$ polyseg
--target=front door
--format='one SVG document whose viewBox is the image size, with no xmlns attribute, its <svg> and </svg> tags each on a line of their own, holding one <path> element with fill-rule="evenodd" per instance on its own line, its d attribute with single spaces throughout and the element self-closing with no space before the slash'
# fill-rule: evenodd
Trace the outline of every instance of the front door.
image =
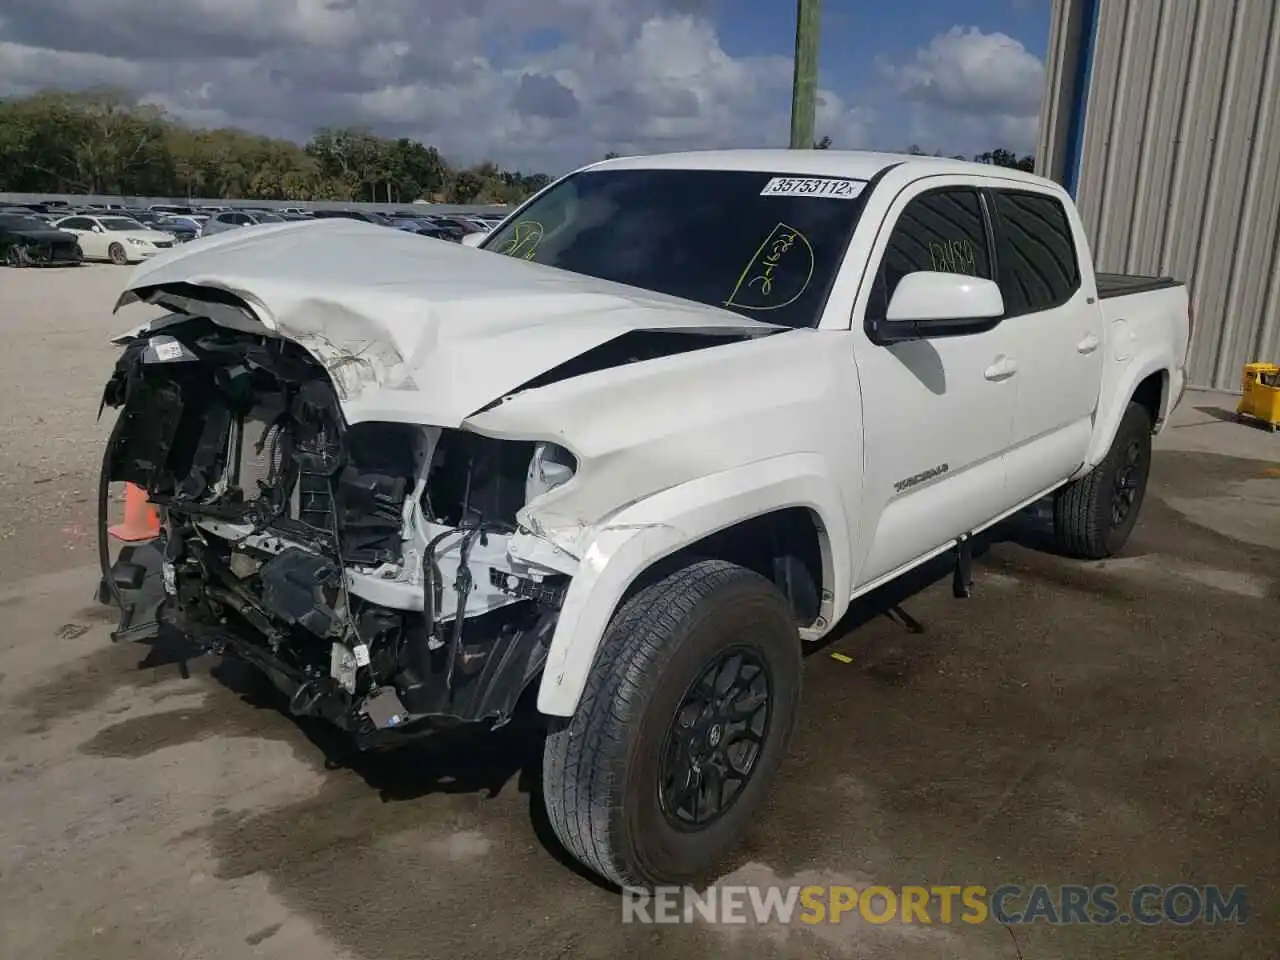
<svg viewBox="0 0 1280 960">
<path fill-rule="evenodd" d="M 866 335 L 866 320 L 882 318 L 898 281 L 912 271 L 943 271 L 993 279 L 992 236 L 978 179 L 962 177 L 929 177 L 905 189 L 894 202 L 869 261 L 879 265 L 863 308 L 854 312 L 856 356 L 863 392 L 865 443 L 863 529 L 870 537 L 855 589 L 866 590 L 986 522 L 1007 508 L 1004 456 L 1011 442 L 1016 392 L 1008 332 L 1000 322 L 984 332 L 879 346 Z"/>
</svg>

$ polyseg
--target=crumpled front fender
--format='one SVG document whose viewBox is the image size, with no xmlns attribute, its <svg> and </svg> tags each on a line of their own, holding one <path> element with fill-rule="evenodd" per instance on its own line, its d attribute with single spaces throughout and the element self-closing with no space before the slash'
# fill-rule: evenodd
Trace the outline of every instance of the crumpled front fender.
<svg viewBox="0 0 1280 960">
<path fill-rule="evenodd" d="M 559 616 L 538 694 L 538 710 L 553 716 L 572 716 L 582 695 L 607 625 L 629 587 L 654 563 L 707 536 L 739 522 L 777 510 L 795 507 L 810 508 L 820 522 L 824 556 L 822 617 L 825 624 L 835 623 L 847 608 L 851 582 L 851 563 L 843 503 L 824 459 L 816 454 L 792 454 L 705 476 L 661 492 L 621 510 L 577 539 L 586 543 Z M 818 637 L 822 630 L 806 630 L 801 635 Z"/>
</svg>

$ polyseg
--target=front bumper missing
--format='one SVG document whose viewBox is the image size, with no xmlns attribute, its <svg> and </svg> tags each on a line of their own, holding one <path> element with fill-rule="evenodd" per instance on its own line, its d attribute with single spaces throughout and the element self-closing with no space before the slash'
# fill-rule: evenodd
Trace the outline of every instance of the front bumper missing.
<svg viewBox="0 0 1280 960">
<path fill-rule="evenodd" d="M 251 620 L 231 615 L 216 624 L 188 616 L 165 584 L 164 540 L 159 539 L 145 543 L 125 545 L 99 585 L 96 597 L 101 604 L 120 606 L 120 621 L 110 638 L 115 642 L 141 642 L 153 646 L 152 663 L 178 663 L 185 673 L 185 663 L 205 654 L 235 657 L 260 671 L 285 698 L 290 715 L 320 718 L 348 733 L 359 750 L 387 747 L 462 725 L 482 723 L 497 728 L 510 720 L 524 691 L 541 674 L 554 629 L 558 607 L 547 606 L 526 628 L 486 638 L 483 649 L 464 647 L 458 685 L 431 693 L 437 699 L 427 713 L 414 713 L 394 685 L 384 685 L 367 695 L 353 696 L 326 677 L 305 670 L 276 653 Z M 550 603 L 555 598 L 539 596 L 535 599 Z"/>
</svg>

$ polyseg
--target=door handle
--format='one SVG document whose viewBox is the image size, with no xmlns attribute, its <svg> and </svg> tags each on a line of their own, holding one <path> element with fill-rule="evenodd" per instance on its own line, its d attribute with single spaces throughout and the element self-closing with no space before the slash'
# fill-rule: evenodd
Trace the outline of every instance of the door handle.
<svg viewBox="0 0 1280 960">
<path fill-rule="evenodd" d="M 1080 341 L 1077 345 L 1077 351 L 1081 354 L 1089 354 L 1095 351 L 1098 347 L 1100 343 L 1099 338 L 1093 334 L 1089 334 Z"/>
<path fill-rule="evenodd" d="M 1006 380 L 1013 376 L 1017 371 L 1017 364 L 1012 358 L 1001 356 L 984 370 L 985 379 L 995 382 Z"/>
</svg>

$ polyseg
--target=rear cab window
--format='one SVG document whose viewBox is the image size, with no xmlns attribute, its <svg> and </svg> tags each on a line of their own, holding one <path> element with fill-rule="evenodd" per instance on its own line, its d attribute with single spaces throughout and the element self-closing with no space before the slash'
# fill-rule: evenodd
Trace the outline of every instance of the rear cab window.
<svg viewBox="0 0 1280 960">
<path fill-rule="evenodd" d="M 1008 317 L 1053 309 L 1066 303 L 1081 286 L 1080 268 L 1073 231 L 1064 206 L 1060 200 L 1048 194 L 1019 190 L 997 189 L 990 191 L 998 241 L 999 282 Z"/>
<path fill-rule="evenodd" d="M 753 319 L 794 327 L 816 327 L 862 208 L 866 181 L 850 178 L 790 175 L 783 171 L 624 168 L 584 171 L 565 179 L 499 228 L 483 243 L 486 249 L 533 262 L 727 309 Z"/>
</svg>

